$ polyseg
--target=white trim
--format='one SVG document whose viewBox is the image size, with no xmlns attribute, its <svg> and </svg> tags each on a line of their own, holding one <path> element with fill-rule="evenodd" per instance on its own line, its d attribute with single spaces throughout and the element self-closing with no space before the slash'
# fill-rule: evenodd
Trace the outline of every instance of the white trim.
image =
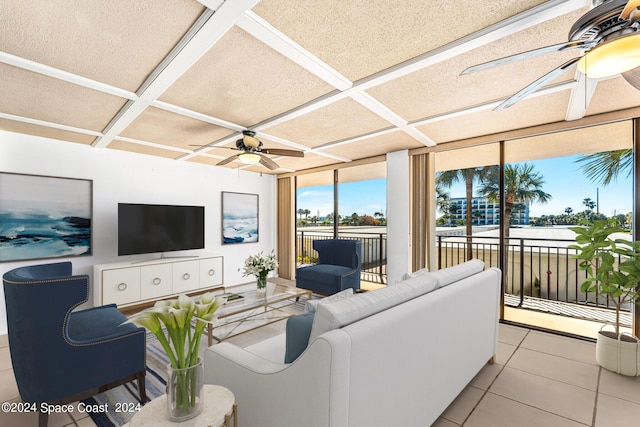
<svg viewBox="0 0 640 427">
<path fill-rule="evenodd" d="M 136 94 L 130 91 L 100 82 L 49 66 L 37 62 L 0 51 L 0 62 L 50 77 L 84 87 L 108 94 L 127 99 L 134 100 L 138 98 Z"/>
<path fill-rule="evenodd" d="M 156 143 L 148 141 L 141 140 L 133 138 L 119 136 L 114 138 L 112 140 L 136 144 L 137 145 L 147 146 L 160 149 L 185 153 L 189 154 L 192 153 L 192 150 Z"/>
<path fill-rule="evenodd" d="M 99 137 L 103 134 L 101 132 L 70 126 L 60 124 L 31 118 L 4 113 L 0 112 L 0 118 L 26 123 L 62 130 L 69 131 L 82 134 Z"/>
<path fill-rule="evenodd" d="M 349 88 L 354 84 L 351 81 L 327 64 L 295 42 L 252 11 L 247 11 L 237 20 L 236 25 L 290 60 L 301 66 L 321 79 L 340 90 L 345 90 Z"/>
</svg>

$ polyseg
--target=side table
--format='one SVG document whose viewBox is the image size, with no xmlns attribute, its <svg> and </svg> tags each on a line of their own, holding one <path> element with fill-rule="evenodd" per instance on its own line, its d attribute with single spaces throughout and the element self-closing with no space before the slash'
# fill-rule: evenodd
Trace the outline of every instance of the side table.
<svg viewBox="0 0 640 427">
<path fill-rule="evenodd" d="M 132 419 L 128 426 L 132 427 L 173 427 L 177 426 L 186 427 L 231 427 L 231 420 L 233 417 L 233 427 L 237 427 L 237 405 L 235 402 L 235 397 L 231 391 L 224 387 L 216 385 L 205 384 L 202 391 L 203 407 L 201 412 L 198 416 L 182 422 L 173 422 L 168 419 L 167 408 L 166 395 L 159 396 L 146 404 L 141 409 Z"/>
</svg>

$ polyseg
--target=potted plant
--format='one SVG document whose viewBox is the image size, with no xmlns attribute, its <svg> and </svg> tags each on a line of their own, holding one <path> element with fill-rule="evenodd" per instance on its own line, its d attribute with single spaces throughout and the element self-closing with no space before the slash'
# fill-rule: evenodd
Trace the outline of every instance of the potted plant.
<svg viewBox="0 0 640 427">
<path fill-rule="evenodd" d="M 578 252 L 573 257 L 579 260 L 579 269 L 586 272 L 587 277 L 581 285 L 581 292 L 594 293 L 602 297 L 607 297 L 615 306 L 615 331 L 600 330 L 597 336 L 596 349 L 596 359 L 601 366 L 614 372 L 632 376 L 640 376 L 640 348 L 637 337 L 620 331 L 620 309 L 627 304 L 637 304 L 640 297 L 639 285 L 640 281 L 640 242 L 621 239 L 611 239 L 612 233 L 621 233 L 623 229 L 606 220 L 599 220 L 586 227 L 572 227 L 571 230 L 575 232 L 577 245 L 568 246 Z"/>
<path fill-rule="evenodd" d="M 270 271 L 272 271 L 278 268 L 279 264 L 273 252 L 269 256 L 264 256 L 262 251 L 258 254 L 253 256 L 249 256 L 245 261 L 243 269 L 243 277 L 250 275 L 254 275 L 257 280 L 257 290 L 264 292 L 267 282 L 267 277 Z"/>
<path fill-rule="evenodd" d="M 183 294 L 179 295 L 177 299 L 161 301 L 157 301 L 154 306 L 137 313 L 130 317 L 126 323 L 132 323 L 146 328 L 154 334 L 165 351 L 169 359 L 167 386 L 167 404 L 169 419 L 173 421 L 182 421 L 194 417 L 200 413 L 202 409 L 200 395 L 203 383 L 203 367 L 202 360 L 199 356 L 200 343 L 204 329 L 207 324 L 216 322 L 215 312 L 220 305 L 224 303 L 224 299 L 214 297 L 210 292 L 200 296 L 197 301 Z"/>
</svg>

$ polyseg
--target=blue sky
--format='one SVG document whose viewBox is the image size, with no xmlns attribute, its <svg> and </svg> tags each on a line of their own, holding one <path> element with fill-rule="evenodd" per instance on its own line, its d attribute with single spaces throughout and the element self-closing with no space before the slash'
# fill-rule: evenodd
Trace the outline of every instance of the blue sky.
<svg viewBox="0 0 640 427">
<path fill-rule="evenodd" d="M 594 202 L 599 198 L 599 211 L 608 216 L 618 213 L 626 214 L 632 210 L 632 181 L 624 174 L 615 182 L 606 187 L 597 186 L 586 179 L 575 160 L 578 156 L 565 157 L 531 161 L 544 179 L 543 190 L 553 196 L 548 204 L 531 204 L 530 209 L 530 216 L 563 214 L 567 207 L 571 207 L 575 213 L 587 209 L 581 202 L 586 198 L 591 198 Z M 340 184 L 339 197 L 340 215 L 350 215 L 355 212 L 359 215 L 372 215 L 376 212 L 386 213 L 386 179 L 377 179 L 368 181 Z M 309 209 L 312 217 L 320 211 L 320 218 L 332 211 L 333 201 L 333 193 L 331 185 L 298 189 L 298 209 Z M 465 197 L 464 185 L 458 184 L 449 189 L 451 197 Z M 474 190 L 479 187 L 476 183 Z"/>
<path fill-rule="evenodd" d="M 354 212 L 361 216 L 365 214 L 372 216 L 376 212 L 382 212 L 386 215 L 386 179 L 377 179 L 373 180 L 345 183 L 339 185 L 339 214 L 343 216 L 351 216 Z M 297 209 L 309 209 L 311 212 L 310 216 L 318 215 L 318 210 L 322 218 L 333 210 L 333 185 L 322 186 L 299 189 L 297 195 L 298 198 L 297 203 Z"/>
</svg>

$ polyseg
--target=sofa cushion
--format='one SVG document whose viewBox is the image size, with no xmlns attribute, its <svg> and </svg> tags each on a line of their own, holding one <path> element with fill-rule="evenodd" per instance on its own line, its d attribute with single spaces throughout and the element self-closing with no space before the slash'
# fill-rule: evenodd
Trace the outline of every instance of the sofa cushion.
<svg viewBox="0 0 640 427">
<path fill-rule="evenodd" d="M 284 363 L 291 363 L 296 360 L 299 356 L 306 348 L 308 344 L 315 312 L 308 312 L 306 313 L 294 316 L 288 318 L 286 324 L 286 338 Z"/>
<path fill-rule="evenodd" d="M 401 281 L 402 281 L 415 277 L 421 276 L 429 272 L 428 268 L 424 268 L 411 273 L 406 273 L 401 277 Z"/>
<path fill-rule="evenodd" d="M 472 259 L 472 260 L 447 268 L 428 273 L 428 275 L 437 279 L 438 283 L 436 288 L 440 288 L 463 279 L 472 275 L 482 272 L 484 269 L 484 262 L 477 259 Z"/>
<path fill-rule="evenodd" d="M 391 285 L 381 289 L 360 294 L 328 304 L 319 304 L 316 310 L 309 341 L 310 343 L 317 337 L 328 331 L 345 326 L 379 312 L 429 292 L 435 288 L 436 278 L 425 278 L 421 277 Z"/>
<path fill-rule="evenodd" d="M 305 305 L 305 311 L 310 312 L 315 312 L 318 304 L 323 304 L 330 303 L 346 298 L 348 298 L 354 295 L 353 288 L 346 288 L 345 290 L 324 298 L 312 300 L 308 300 Z"/>
</svg>

